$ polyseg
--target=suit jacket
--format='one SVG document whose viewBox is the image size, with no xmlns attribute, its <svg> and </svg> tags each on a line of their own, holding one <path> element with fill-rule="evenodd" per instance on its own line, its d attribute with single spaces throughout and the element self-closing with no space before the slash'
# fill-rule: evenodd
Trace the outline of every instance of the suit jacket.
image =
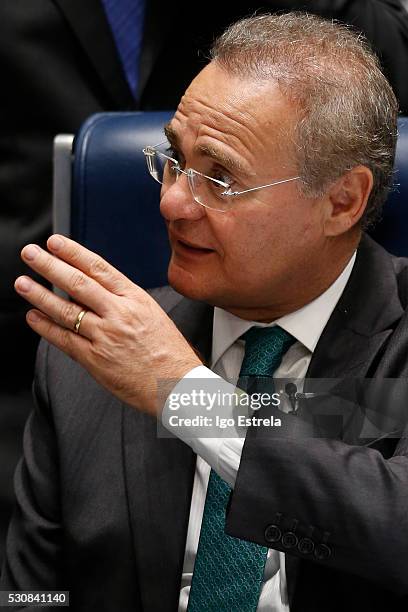
<svg viewBox="0 0 408 612">
<path fill-rule="evenodd" d="M 99 386 L 80 366 L 44 342 L 39 351 L 35 386 L 36 408 L 27 423 L 23 458 L 17 469 L 15 481 L 17 507 L 9 530 L 7 553 L 0 589 L 65 589 L 70 591 L 73 610 L 175 612 L 177 608 L 195 465 L 195 454 L 179 439 L 157 438 L 156 420 L 125 405 Z M 247 438 L 226 521 L 227 533 L 286 551 L 287 578 L 292 612 L 376 612 L 405 610 L 408 599 L 408 446 L 405 438 L 390 440 L 391 446 L 364 446 L 357 436 L 346 443 L 340 438 L 307 440 L 295 433 L 285 439 L 251 431 Z M 408 260 L 393 258 L 367 237 L 361 243 L 350 280 L 319 341 L 309 367 L 308 377 L 407 377 L 407 346 Z M 183 298 L 167 287 L 153 294 L 189 341 L 207 358 L 211 353 L 212 307 Z M 296 519 L 298 539 L 309 537 L 319 554 L 297 547 L 287 548 L 281 539 L 272 544 L 267 538 L 279 512 L 282 535 L 292 530 Z"/>
</svg>

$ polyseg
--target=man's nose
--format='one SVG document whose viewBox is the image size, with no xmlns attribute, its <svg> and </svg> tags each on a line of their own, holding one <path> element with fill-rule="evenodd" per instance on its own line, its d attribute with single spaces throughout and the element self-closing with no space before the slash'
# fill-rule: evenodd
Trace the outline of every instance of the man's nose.
<svg viewBox="0 0 408 612">
<path fill-rule="evenodd" d="M 160 211 L 163 217 L 168 221 L 174 221 L 180 219 L 197 220 L 205 215 L 205 211 L 204 207 L 197 203 L 194 199 L 186 176 L 182 174 L 175 183 L 169 186 L 163 185 L 161 190 Z"/>
</svg>

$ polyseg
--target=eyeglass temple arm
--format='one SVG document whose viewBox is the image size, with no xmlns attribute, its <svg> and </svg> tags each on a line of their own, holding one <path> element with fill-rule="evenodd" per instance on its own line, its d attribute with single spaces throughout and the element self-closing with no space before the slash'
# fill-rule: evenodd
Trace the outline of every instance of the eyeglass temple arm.
<svg viewBox="0 0 408 612">
<path fill-rule="evenodd" d="M 262 189 L 268 187 L 277 185 L 289 182 L 300 179 L 302 177 L 298 176 L 287 179 L 282 180 L 269 184 L 256 187 L 241 191 L 230 192 L 226 191 L 221 195 L 230 196 L 235 196 L 250 192 L 251 192 Z"/>
</svg>

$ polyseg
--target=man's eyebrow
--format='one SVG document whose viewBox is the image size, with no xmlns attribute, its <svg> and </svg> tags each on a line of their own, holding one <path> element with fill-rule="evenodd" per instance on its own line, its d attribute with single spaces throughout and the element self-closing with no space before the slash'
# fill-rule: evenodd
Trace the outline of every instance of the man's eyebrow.
<svg viewBox="0 0 408 612">
<path fill-rule="evenodd" d="M 248 173 L 244 165 L 237 159 L 231 156 L 215 147 L 208 145 L 199 145 L 196 149 L 198 153 L 205 155 L 218 162 L 223 166 L 236 172 L 243 173 L 247 174 Z"/>
<path fill-rule="evenodd" d="M 179 140 L 178 136 L 174 129 L 173 128 L 170 123 L 169 123 L 164 126 L 164 132 L 170 144 L 177 144 Z"/>
<path fill-rule="evenodd" d="M 198 145 L 195 149 L 195 151 L 202 155 L 205 155 L 216 161 L 228 169 L 243 174 L 252 174 L 240 161 L 217 148 L 210 145 Z M 179 146 L 179 136 L 170 123 L 164 126 L 164 132 L 170 144 L 174 146 Z"/>
</svg>

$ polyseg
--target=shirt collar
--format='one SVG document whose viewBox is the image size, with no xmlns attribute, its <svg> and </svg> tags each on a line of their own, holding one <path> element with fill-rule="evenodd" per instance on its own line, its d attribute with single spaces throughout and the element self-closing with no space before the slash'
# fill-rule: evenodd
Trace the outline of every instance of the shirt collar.
<svg viewBox="0 0 408 612">
<path fill-rule="evenodd" d="M 252 326 L 267 327 L 278 325 L 288 332 L 313 353 L 319 339 L 350 277 L 356 258 L 355 252 L 342 272 L 326 291 L 309 303 L 294 312 L 283 316 L 273 322 L 268 324 L 242 319 L 218 307 L 214 308 L 212 364 L 215 364 L 229 347 Z"/>
</svg>

